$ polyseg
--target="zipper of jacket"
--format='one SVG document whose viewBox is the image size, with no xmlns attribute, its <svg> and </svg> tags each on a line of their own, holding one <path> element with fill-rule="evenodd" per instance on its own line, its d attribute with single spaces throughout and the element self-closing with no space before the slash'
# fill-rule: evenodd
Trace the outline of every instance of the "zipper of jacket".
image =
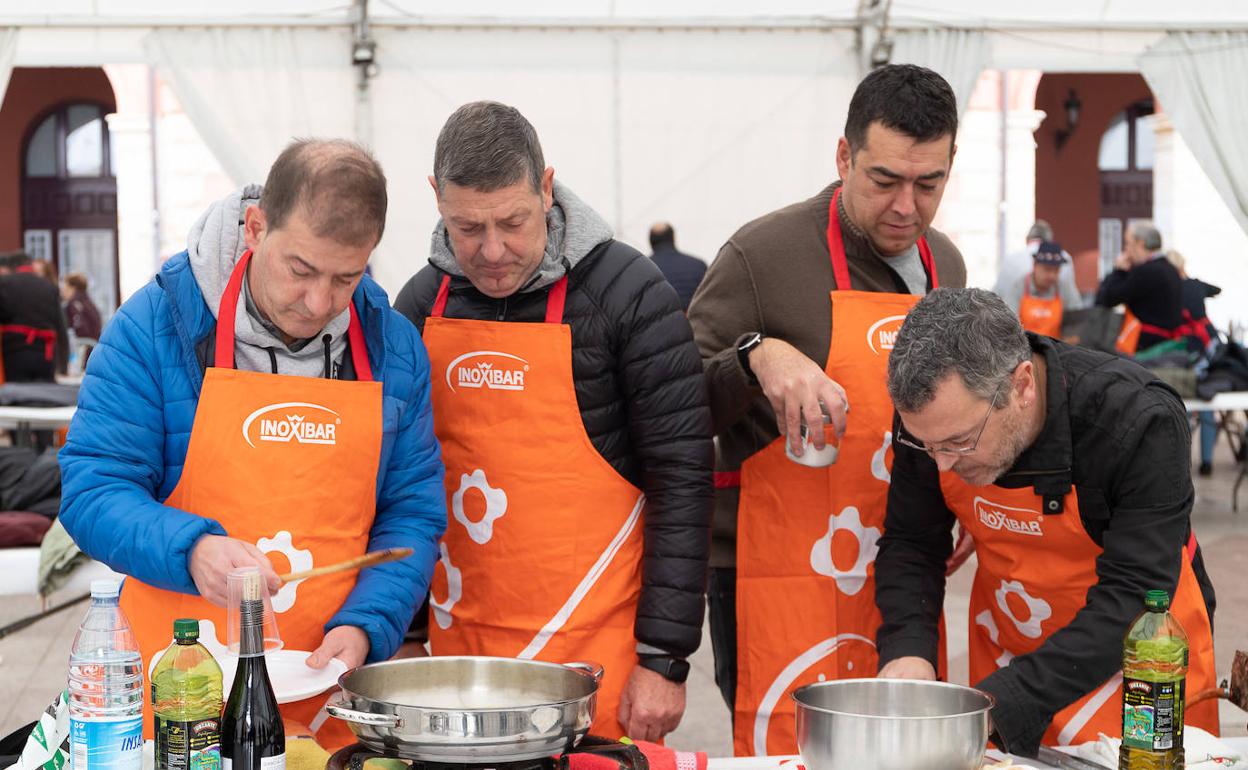
<svg viewBox="0 0 1248 770">
<path fill-rule="evenodd" d="M 496 317 L 497 321 L 506 321 L 508 297 L 503 297 L 498 306 L 498 311 Z"/>
</svg>

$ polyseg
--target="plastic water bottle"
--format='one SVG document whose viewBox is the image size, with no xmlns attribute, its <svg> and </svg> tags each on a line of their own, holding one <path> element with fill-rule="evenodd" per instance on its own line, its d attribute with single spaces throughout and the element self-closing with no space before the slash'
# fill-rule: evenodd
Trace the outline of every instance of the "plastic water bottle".
<svg viewBox="0 0 1248 770">
<path fill-rule="evenodd" d="M 71 765 L 74 770 L 142 770 L 142 714 L 144 691 L 141 653 L 128 621 L 119 606 L 119 583 L 114 580 L 94 580 L 91 585 L 91 605 L 77 632 L 71 652 L 68 684 L 71 746 Z"/>
</svg>

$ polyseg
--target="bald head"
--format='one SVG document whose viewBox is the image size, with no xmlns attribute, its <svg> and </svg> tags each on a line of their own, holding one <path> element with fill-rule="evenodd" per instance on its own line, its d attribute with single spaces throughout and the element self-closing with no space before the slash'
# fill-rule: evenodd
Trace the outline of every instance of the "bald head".
<svg viewBox="0 0 1248 770">
<path fill-rule="evenodd" d="M 293 142 L 284 149 L 269 171 L 259 205 L 264 212 L 270 228 L 280 229 L 295 210 L 303 214 L 318 237 L 329 238 L 344 245 L 373 247 L 379 242 L 383 233 L 388 202 L 385 177 L 380 165 L 368 150 L 353 142 L 339 139 L 301 139 Z"/>
<path fill-rule="evenodd" d="M 658 222 L 652 226 L 649 235 L 652 251 L 665 246 L 674 248 L 674 230 L 671 224 L 666 222 Z"/>
</svg>

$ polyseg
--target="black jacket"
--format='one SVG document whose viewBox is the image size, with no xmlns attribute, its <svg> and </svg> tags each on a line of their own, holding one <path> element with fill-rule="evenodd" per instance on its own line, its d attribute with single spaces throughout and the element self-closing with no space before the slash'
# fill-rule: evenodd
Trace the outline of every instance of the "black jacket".
<svg viewBox="0 0 1248 770">
<path fill-rule="evenodd" d="M 675 290 L 680 300 L 682 309 L 687 310 L 692 298 L 707 270 L 706 263 L 697 258 L 678 251 L 672 246 L 660 245 L 651 256 L 652 261 L 657 265 L 667 281 Z"/>
<path fill-rule="evenodd" d="M 34 273 L 19 272 L 0 276 L 0 325 L 17 325 L 56 332 L 52 361 L 47 359 L 45 342 L 37 338 L 28 343 L 27 335 L 7 332 L 2 336 L 3 356 L 7 380 L 12 382 L 53 381 L 56 371 L 64 371 L 68 353 L 68 339 L 59 290 L 55 284 Z"/>
<path fill-rule="evenodd" d="M 1194 491 L 1190 476 L 1190 437 L 1187 415 L 1177 394 L 1145 369 L 1127 360 L 1029 334 L 1032 349 L 1044 356 L 1047 366 L 1047 414 L 1042 433 L 996 484 L 1010 488 L 1032 486 L 1040 495 L 1063 496 L 1074 486 L 1084 529 L 1104 551 L 1096 562 L 1097 583 L 1087 592 L 1087 603 L 1066 627 L 1052 634 L 1036 652 L 1021 656 L 975 685 L 998 698 L 991 717 L 1006 750 L 1033 757 L 1053 714 L 1102 684 L 1121 668 L 1122 638 L 1141 609 L 1147 589 L 1162 588 L 1173 594 L 1179 577 L 1182 548 L 1189 538 Z M 936 661 L 938 621 L 945 596 L 944 562 L 952 550 L 950 533 L 955 517 L 944 504 L 935 462 L 925 453 L 896 444 L 885 526 L 876 561 L 877 601 L 884 620 L 877 637 L 881 664 L 908 654 Z M 1193 566 L 1212 620 L 1216 600 L 1198 548 Z"/>
<path fill-rule="evenodd" d="M 577 400 L 585 429 L 594 447 L 622 476 L 645 492 L 643 582 L 634 632 L 640 644 L 684 658 L 700 645 L 713 492 L 711 422 L 700 357 L 676 295 L 650 260 L 624 244 L 608 240 L 578 262 L 570 272 L 564 317 L 572 332 L 572 367 Z M 451 318 L 542 323 L 548 291 L 523 292 L 495 300 L 476 290 L 466 278 L 452 278 L 445 316 Z M 444 274 L 430 265 L 419 271 L 399 293 L 394 307 L 422 328 Z"/>
<path fill-rule="evenodd" d="M 1163 256 L 1157 256 L 1149 261 L 1133 267 L 1128 271 L 1116 269 L 1104 278 L 1097 292 L 1096 304 L 1107 307 L 1114 307 L 1123 303 L 1141 322 L 1168 330 L 1174 329 L 1182 323 L 1183 297 L 1182 280 L 1176 268 Z M 1141 332 L 1137 350 L 1142 351 L 1167 339 L 1147 332 Z"/>
</svg>

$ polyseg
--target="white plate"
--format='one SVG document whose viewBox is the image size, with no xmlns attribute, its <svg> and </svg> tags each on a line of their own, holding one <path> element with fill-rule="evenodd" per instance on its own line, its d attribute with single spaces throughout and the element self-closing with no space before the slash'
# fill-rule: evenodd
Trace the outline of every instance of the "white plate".
<svg viewBox="0 0 1248 770">
<path fill-rule="evenodd" d="M 347 671 L 347 667 L 341 660 L 334 658 L 322 669 L 315 669 L 306 665 L 306 660 L 312 653 L 308 651 L 278 649 L 265 652 L 267 673 L 279 704 L 295 702 L 320 694 L 336 686 L 338 678 Z M 223 697 L 227 699 L 234 679 L 238 658 L 217 640 L 215 625 L 211 620 L 200 619 L 200 641 L 221 667 L 223 674 Z M 148 672 L 149 680 L 160 655 L 153 657 Z"/>
</svg>

